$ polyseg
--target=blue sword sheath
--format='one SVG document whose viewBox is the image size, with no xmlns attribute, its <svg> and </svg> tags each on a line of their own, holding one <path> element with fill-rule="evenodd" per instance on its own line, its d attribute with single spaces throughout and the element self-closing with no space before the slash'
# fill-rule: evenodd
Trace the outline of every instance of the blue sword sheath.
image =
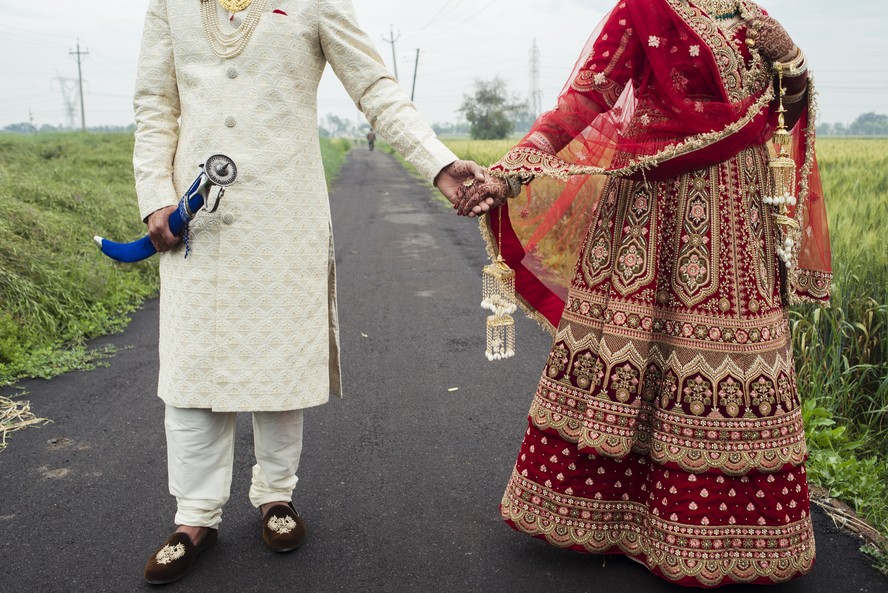
<svg viewBox="0 0 888 593">
<path fill-rule="evenodd" d="M 220 185 L 217 178 L 215 183 L 204 169 L 198 176 L 189 189 L 181 199 L 176 210 L 169 215 L 169 228 L 175 236 L 185 236 L 186 248 L 186 258 L 188 253 L 187 227 L 199 210 L 207 204 L 210 191 L 214 185 Z M 148 236 L 129 243 L 119 243 L 97 236 L 93 240 L 105 255 L 119 262 L 132 263 L 144 260 L 155 254 L 156 250 Z M 228 183 L 220 187 L 219 192 L 208 211 L 215 211 Z M 224 173 L 217 171 L 217 175 L 229 173 L 226 168 Z M 236 176 L 236 171 L 231 173 Z"/>
</svg>

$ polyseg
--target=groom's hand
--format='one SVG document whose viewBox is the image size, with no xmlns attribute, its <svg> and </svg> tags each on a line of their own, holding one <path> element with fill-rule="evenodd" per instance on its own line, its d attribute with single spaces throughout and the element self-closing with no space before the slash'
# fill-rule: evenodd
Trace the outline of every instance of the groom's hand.
<svg viewBox="0 0 888 593">
<path fill-rule="evenodd" d="M 434 185 L 456 208 L 462 199 L 465 188 L 473 183 L 486 181 L 487 177 L 484 169 L 473 161 L 457 160 L 442 169 L 435 178 Z"/>
</svg>

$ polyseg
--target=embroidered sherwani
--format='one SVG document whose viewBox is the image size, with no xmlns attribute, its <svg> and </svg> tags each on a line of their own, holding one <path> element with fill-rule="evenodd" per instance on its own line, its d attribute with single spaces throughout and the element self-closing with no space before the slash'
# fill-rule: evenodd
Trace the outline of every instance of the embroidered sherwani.
<svg viewBox="0 0 888 593">
<path fill-rule="evenodd" d="M 317 86 L 328 62 L 370 124 L 429 180 L 456 157 L 437 140 L 383 65 L 370 40 L 358 27 L 350 0 L 269 0 L 253 35 L 241 56 L 222 60 L 212 50 L 202 26 L 199 0 L 151 0 L 147 15 L 135 93 L 136 137 L 134 161 L 141 216 L 175 203 L 198 172 L 197 166 L 213 153 L 224 153 L 235 160 L 240 174 L 215 213 L 200 213 L 191 226 L 191 254 L 185 260 L 182 246 L 160 256 L 161 289 L 159 397 L 172 406 L 209 408 L 215 411 L 272 411 L 305 408 L 327 402 L 330 392 L 341 394 L 333 245 L 327 192 L 317 133 Z M 227 14 L 213 1 L 224 31 L 233 30 Z"/>
</svg>

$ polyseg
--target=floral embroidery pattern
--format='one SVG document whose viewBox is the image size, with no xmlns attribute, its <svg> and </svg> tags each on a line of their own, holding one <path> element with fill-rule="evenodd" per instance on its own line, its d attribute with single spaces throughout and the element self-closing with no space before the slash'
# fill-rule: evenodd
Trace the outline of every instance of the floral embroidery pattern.
<svg viewBox="0 0 888 593">
<path fill-rule="evenodd" d="M 656 202 L 645 184 L 637 184 L 634 192 L 624 197 L 628 204 L 622 223 L 614 232 L 622 232 L 622 237 L 617 256 L 614 284 L 615 288 L 625 295 L 650 282 L 654 274 L 653 253 L 657 245 L 657 235 L 650 230 L 657 226 Z"/>
<path fill-rule="evenodd" d="M 297 526 L 295 520 L 289 516 L 280 517 L 276 516 L 272 516 L 267 523 L 268 528 L 273 532 L 282 535 L 290 534 Z"/>
<path fill-rule="evenodd" d="M 685 304 L 693 306 L 714 293 L 718 283 L 717 271 L 716 267 L 719 255 L 719 244 L 718 235 L 720 231 L 717 204 L 719 193 L 717 188 L 718 166 L 690 174 L 682 188 L 679 205 L 684 214 L 679 223 L 682 227 L 677 236 L 678 241 L 677 252 L 678 256 L 676 272 L 673 277 L 673 289 Z"/>
<path fill-rule="evenodd" d="M 183 557 L 186 552 L 185 546 L 181 543 L 174 546 L 168 545 L 165 546 L 157 553 L 155 558 L 157 563 L 161 565 L 167 565 Z"/>
</svg>

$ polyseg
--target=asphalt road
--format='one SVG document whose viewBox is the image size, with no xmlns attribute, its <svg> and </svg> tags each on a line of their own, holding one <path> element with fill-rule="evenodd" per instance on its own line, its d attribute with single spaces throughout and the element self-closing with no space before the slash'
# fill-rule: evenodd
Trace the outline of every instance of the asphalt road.
<svg viewBox="0 0 888 593">
<path fill-rule="evenodd" d="M 480 308 L 480 268 L 487 262 L 475 222 L 455 217 L 424 184 L 412 178 L 389 156 L 360 149 L 352 153 L 331 196 L 337 254 L 346 399 L 307 412 L 304 451 L 295 503 L 307 521 L 310 540 L 294 554 L 276 555 L 262 545 L 258 513 L 247 500 L 251 455 L 251 429 L 247 414 L 240 417 L 232 492 L 217 546 L 201 556 L 186 580 L 163 588 L 170 592 L 363 592 L 479 593 L 560 591 L 602 593 L 680 591 L 628 560 L 562 551 L 514 532 L 499 520 L 497 508 L 526 425 L 525 416 L 550 344 L 548 335 L 523 317 L 518 319 L 518 356 L 506 362 L 488 363 L 483 355 L 484 314 Z M 148 554 L 173 530 L 174 500 L 167 493 L 161 402 L 155 396 L 157 364 L 157 301 L 151 301 L 136 315 L 126 333 L 95 341 L 122 348 L 106 368 L 23 384 L 35 412 L 54 423 L 14 434 L 9 449 L 0 455 L 0 593 L 113 592 L 147 591 L 140 575 Z M 816 511 L 818 564 L 808 577 L 768 589 L 775 593 L 888 592 L 888 581 L 868 565 L 857 540 L 838 532 L 828 518 Z M 736 593 L 761 589 L 735 585 Z"/>
</svg>

